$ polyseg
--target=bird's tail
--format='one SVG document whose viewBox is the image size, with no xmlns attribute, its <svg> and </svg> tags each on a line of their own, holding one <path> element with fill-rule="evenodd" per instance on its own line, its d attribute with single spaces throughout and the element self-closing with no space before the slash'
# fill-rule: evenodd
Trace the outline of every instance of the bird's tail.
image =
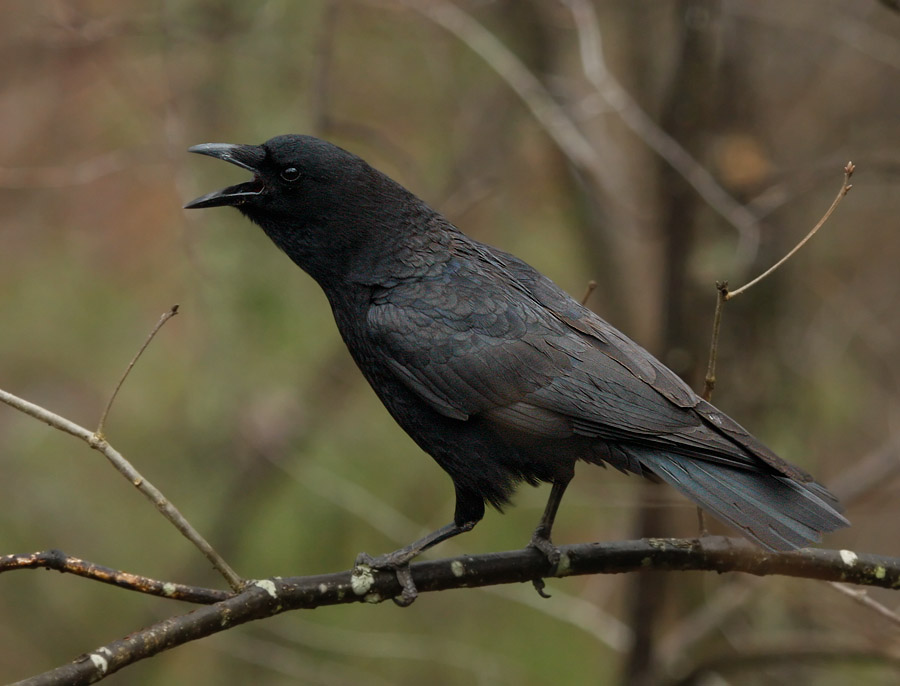
<svg viewBox="0 0 900 686">
<path fill-rule="evenodd" d="M 640 454 L 639 460 L 643 467 L 674 487 L 716 517 L 739 530 L 750 539 L 771 550 L 792 550 L 820 540 L 821 534 L 850 525 L 849 521 L 841 515 L 839 502 L 827 489 L 815 482 L 801 483 L 779 475 L 741 469 L 703 460 L 682 458 L 676 455 L 647 451 Z"/>
</svg>

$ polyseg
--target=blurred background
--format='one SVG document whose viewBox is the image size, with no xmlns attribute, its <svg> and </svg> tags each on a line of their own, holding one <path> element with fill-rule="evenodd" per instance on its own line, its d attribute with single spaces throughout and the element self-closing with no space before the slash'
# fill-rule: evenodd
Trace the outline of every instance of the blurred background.
<svg viewBox="0 0 900 686">
<path fill-rule="evenodd" d="M 34 2 L 3 0 L 0 51 L 0 387 L 93 428 L 117 380 L 159 316 L 177 302 L 182 312 L 165 326 L 130 376 L 107 421 L 106 436 L 167 495 L 245 578 L 347 570 L 358 552 L 385 553 L 450 520 L 454 506 L 450 479 L 393 424 L 346 354 L 319 288 L 234 210 L 182 211 L 186 200 L 245 178 L 242 171 L 184 152 L 200 142 L 258 143 L 281 133 L 314 133 L 355 152 L 417 193 L 473 237 L 523 257 L 579 299 L 592 279 L 599 284 L 588 304 L 701 389 L 719 279 L 738 287 L 785 254 L 820 218 L 841 185 L 844 163 L 857 163 L 853 190 L 815 239 L 779 272 L 725 307 L 715 402 L 785 457 L 812 472 L 842 497 L 854 527 L 828 537 L 826 546 L 900 555 L 900 315 L 900 14 L 889 0 L 532 0 L 235 2 L 78 0 Z M 669 573 L 550 580 L 551 600 L 539 599 L 530 585 L 425 595 L 410 608 L 353 605 L 295 613 L 244 626 L 147 660 L 109 678 L 110 684 L 706 684 L 897 684 L 899 626 L 826 585 L 808 580 Z M 209 566 L 103 458 L 83 444 L 0 405 L 0 555 L 58 548 L 96 563 L 162 579 L 223 587 Z M 45 571 L 20 571 L 0 578 L 0 682 L 23 679 L 188 607 Z M 599 468 L 581 466 L 554 529 L 558 543 L 697 534 L 696 509 L 672 492 Z M 473 532 L 431 551 L 433 556 L 512 549 L 526 544 L 549 490 L 524 487 L 504 517 L 491 512 Z M 897 609 L 896 593 L 872 591 L 873 599 Z"/>
</svg>

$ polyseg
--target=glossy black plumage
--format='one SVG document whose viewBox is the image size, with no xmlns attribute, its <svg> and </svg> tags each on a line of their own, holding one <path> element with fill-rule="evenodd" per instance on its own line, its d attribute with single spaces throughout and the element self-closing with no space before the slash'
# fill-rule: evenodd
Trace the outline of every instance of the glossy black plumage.
<svg viewBox="0 0 900 686">
<path fill-rule="evenodd" d="M 655 475 L 763 546 L 779 550 L 803 546 L 825 533 L 847 525 L 833 496 L 801 470 L 778 457 L 736 423 L 703 400 L 656 359 L 521 260 L 469 238 L 414 195 L 355 156 L 324 141 L 306 136 L 279 136 L 258 147 L 208 144 L 191 150 L 227 160 L 254 172 L 254 180 L 200 197 L 186 207 L 235 206 L 255 223 L 297 264 L 317 280 L 330 301 L 339 330 L 361 370 L 399 425 L 451 475 L 458 503 L 453 524 L 376 563 L 398 567 L 426 547 L 469 528 L 484 516 L 484 502 L 499 506 L 507 502 L 517 482 L 554 482 L 554 495 L 533 542 L 547 552 L 555 508 L 578 460 L 611 465 L 625 472 Z"/>
</svg>

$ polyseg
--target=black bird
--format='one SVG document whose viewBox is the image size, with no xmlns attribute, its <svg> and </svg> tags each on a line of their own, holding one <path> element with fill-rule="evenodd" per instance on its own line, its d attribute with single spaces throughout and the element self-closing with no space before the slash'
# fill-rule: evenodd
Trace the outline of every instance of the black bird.
<svg viewBox="0 0 900 686">
<path fill-rule="evenodd" d="M 530 542 L 555 562 L 559 554 L 549 539 L 555 515 L 578 460 L 663 480 L 764 548 L 789 551 L 820 539 L 820 534 L 848 526 L 836 498 L 801 469 L 781 459 L 739 425 L 700 397 L 658 360 L 518 258 L 471 239 L 416 196 L 355 155 L 312 136 L 286 134 L 258 146 L 210 143 L 194 146 L 189 151 L 226 160 L 251 172 L 254 179 L 196 198 L 186 208 L 235 206 L 320 285 L 330 302 L 339 331 L 363 374 L 398 424 L 450 475 L 456 491 L 454 521 L 408 546 L 378 558 L 359 557 L 374 567 L 398 570 L 407 603 L 416 595 L 406 568 L 412 558 L 438 542 L 472 529 L 484 515 L 485 503 L 501 508 L 519 482 L 553 484 L 548 503 Z"/>
</svg>

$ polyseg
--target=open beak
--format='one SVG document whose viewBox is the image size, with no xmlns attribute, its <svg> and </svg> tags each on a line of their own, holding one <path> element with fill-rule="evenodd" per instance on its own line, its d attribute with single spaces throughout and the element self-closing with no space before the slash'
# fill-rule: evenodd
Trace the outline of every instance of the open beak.
<svg viewBox="0 0 900 686">
<path fill-rule="evenodd" d="M 190 147 L 187 151 L 217 158 L 229 162 L 254 173 L 253 180 L 224 188 L 199 197 L 186 204 L 184 209 L 204 208 L 222 206 L 238 206 L 250 199 L 261 194 L 265 188 L 259 176 L 259 169 L 265 158 L 265 151 L 259 146 L 218 143 L 207 143 Z"/>
</svg>

